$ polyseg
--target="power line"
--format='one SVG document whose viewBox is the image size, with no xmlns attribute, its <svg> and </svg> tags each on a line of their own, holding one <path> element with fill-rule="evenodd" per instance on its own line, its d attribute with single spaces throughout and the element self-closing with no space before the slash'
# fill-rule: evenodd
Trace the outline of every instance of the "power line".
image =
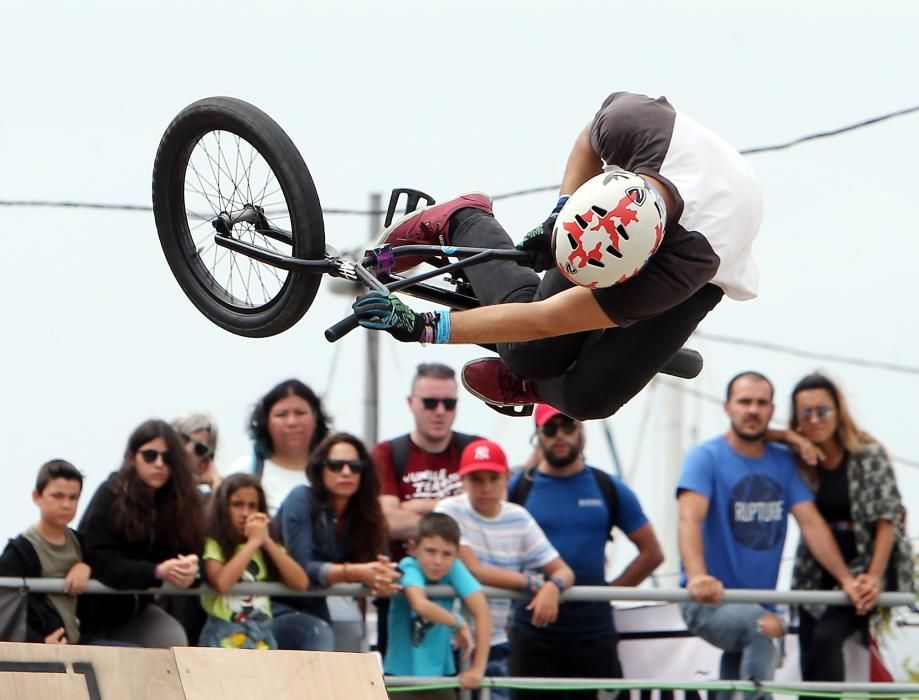
<svg viewBox="0 0 919 700">
<path fill-rule="evenodd" d="M 919 105 L 917 105 L 871 118 L 840 128 L 828 131 L 816 133 L 798 138 L 781 144 L 744 149 L 740 151 L 741 154 L 748 155 L 781 150 L 806 142 L 837 135 L 900 116 L 919 111 Z"/>
<path fill-rule="evenodd" d="M 919 105 L 917 105 L 870 118 L 836 129 L 806 135 L 784 143 L 750 148 L 738 151 L 744 155 L 749 155 L 782 150 L 810 141 L 834 136 L 875 124 L 900 116 L 919 111 Z M 152 211 L 152 207 L 147 205 L 117 204 L 48 200 L 0 200 L 0 206 L 13 207 L 34 207 L 96 209 L 116 211 Z M 508 199 L 531 194 L 558 190 L 559 184 L 510 191 L 493 196 L 493 200 Z M 328 208 L 322 210 L 324 215 L 341 215 L 368 216 L 385 214 L 385 211 L 347 208 Z"/>
<path fill-rule="evenodd" d="M 810 141 L 833 136 L 855 130 L 891 119 L 895 117 L 919 111 L 918 105 L 887 113 L 832 130 L 814 133 L 800 137 L 784 143 L 743 149 L 739 151 L 742 155 L 751 155 L 782 150 Z M 558 190 L 561 185 L 552 185 L 514 191 L 494 196 L 494 200 L 506 199 L 524 195 Z"/>
<path fill-rule="evenodd" d="M 724 398 L 703 392 L 686 385 L 669 380 L 657 379 L 661 384 L 667 387 L 687 394 L 713 404 L 721 406 L 724 402 Z M 895 462 L 903 465 L 915 468 L 919 468 L 919 460 L 915 460 L 894 455 L 891 455 L 891 459 Z M 780 418 L 779 422 L 782 422 Z"/>
<path fill-rule="evenodd" d="M 882 369 L 895 372 L 919 375 L 919 367 L 855 357 L 815 352 L 780 344 L 763 341 L 751 340 L 696 331 L 694 335 L 699 338 L 716 342 L 743 346 L 783 353 L 805 358 L 876 369 Z"/>
</svg>

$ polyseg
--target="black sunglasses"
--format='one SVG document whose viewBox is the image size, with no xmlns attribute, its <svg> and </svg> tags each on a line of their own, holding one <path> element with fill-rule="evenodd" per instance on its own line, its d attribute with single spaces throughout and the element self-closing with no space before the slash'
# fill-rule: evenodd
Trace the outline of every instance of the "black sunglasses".
<svg viewBox="0 0 919 700">
<path fill-rule="evenodd" d="M 457 404 L 457 398 L 441 398 L 419 397 L 425 409 L 431 411 L 436 410 L 438 404 L 442 403 L 446 411 L 454 411 Z"/>
<path fill-rule="evenodd" d="M 198 458 L 210 458 L 213 454 L 210 447 L 205 443 L 199 441 L 187 435 L 181 434 L 186 443 L 191 443 L 193 452 Z"/>
<path fill-rule="evenodd" d="M 556 422 L 548 422 L 539 429 L 545 437 L 551 438 L 555 436 L 560 428 L 564 434 L 570 435 L 574 433 L 577 427 L 576 423 L 577 422 L 570 418 L 563 418 Z"/>
<path fill-rule="evenodd" d="M 161 451 L 151 448 L 139 450 L 139 453 L 144 462 L 148 464 L 154 464 L 159 456 L 162 458 L 164 464 L 171 467 L 172 466 L 172 461 L 171 454 L 167 451 Z"/>
<path fill-rule="evenodd" d="M 367 467 L 366 462 L 358 459 L 354 460 L 338 459 L 327 459 L 325 462 L 325 467 L 334 473 L 340 473 L 346 465 L 353 474 L 361 474 Z"/>
</svg>

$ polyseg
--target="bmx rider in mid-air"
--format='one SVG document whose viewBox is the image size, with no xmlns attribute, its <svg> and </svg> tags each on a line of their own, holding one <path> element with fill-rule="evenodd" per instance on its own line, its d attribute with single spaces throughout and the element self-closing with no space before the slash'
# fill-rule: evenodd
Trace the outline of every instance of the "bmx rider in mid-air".
<svg viewBox="0 0 919 700">
<path fill-rule="evenodd" d="M 542 401 L 579 420 L 609 417 L 641 390 L 683 345 L 698 324 L 725 294 L 739 301 L 756 296 L 758 276 L 750 251 L 762 218 L 762 197 L 755 177 L 744 157 L 717 135 L 676 110 L 665 99 L 618 91 L 607 98 L 590 124 L 578 136 L 565 169 L 559 202 L 549 218 L 516 247 L 532 252 L 531 270 L 505 258 L 467 267 L 465 271 L 481 306 L 463 311 L 415 312 L 393 293 L 371 290 L 352 306 L 363 328 L 387 331 L 402 342 L 496 344 L 500 357 L 471 360 L 463 369 L 463 383 L 470 392 L 494 406 L 521 406 Z M 513 249 L 513 241 L 492 215 L 491 198 L 476 192 L 408 213 L 383 232 L 380 242 L 395 246 L 411 244 Z M 638 265 L 630 261 L 638 248 Z"/>
</svg>

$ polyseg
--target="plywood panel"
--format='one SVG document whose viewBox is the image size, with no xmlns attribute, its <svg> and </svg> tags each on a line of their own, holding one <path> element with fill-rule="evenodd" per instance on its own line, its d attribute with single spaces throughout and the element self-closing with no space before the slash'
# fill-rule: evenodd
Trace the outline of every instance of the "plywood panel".
<svg viewBox="0 0 919 700">
<path fill-rule="evenodd" d="M 74 664 L 90 664 L 86 668 L 97 681 L 101 700 L 120 700 L 127 698 L 134 700 L 183 700 L 184 694 L 171 650 L 110 647 L 0 643 L 0 662 L 55 662 L 64 664 L 67 674 L 24 674 L 8 672 L 0 673 L 3 677 L 12 677 L 9 682 L 11 688 L 16 687 L 22 678 L 32 678 L 32 682 L 41 685 L 41 691 L 23 697 L 69 700 L 66 689 L 49 695 L 46 690 L 47 684 L 64 683 L 69 688 L 73 681 L 78 681 L 83 690 L 81 695 L 73 697 L 88 698 L 86 675 L 74 674 Z M 65 675 L 71 676 L 73 680 L 60 681 Z M 2 698 L 15 696 L 0 693 Z"/>
<path fill-rule="evenodd" d="M 88 700 L 89 697 L 86 684 L 83 677 L 70 674 L 44 674 L 9 672 L 0 672 L 0 698 L 7 700 L 37 700 L 51 697 L 55 700 Z"/>
<path fill-rule="evenodd" d="M 186 700 L 226 700 L 264 698 L 275 700 L 289 700 L 307 698 L 371 700 L 386 700 L 387 695 L 376 656 L 371 654 L 317 652 L 237 650 L 193 648 L 173 648 L 175 658 Z"/>
</svg>

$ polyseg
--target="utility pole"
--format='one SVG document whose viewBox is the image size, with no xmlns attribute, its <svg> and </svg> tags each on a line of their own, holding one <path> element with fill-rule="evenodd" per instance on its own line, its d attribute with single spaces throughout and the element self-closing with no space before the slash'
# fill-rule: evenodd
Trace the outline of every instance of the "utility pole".
<svg viewBox="0 0 919 700">
<path fill-rule="evenodd" d="M 664 409 L 662 413 L 664 423 L 661 440 L 663 468 L 660 477 L 661 483 L 666 485 L 662 497 L 669 500 L 669 506 L 663 509 L 664 516 L 660 524 L 662 528 L 657 532 L 665 554 L 665 562 L 662 568 L 667 571 L 678 571 L 680 559 L 677 541 L 678 521 L 677 510 L 673 501 L 673 485 L 677 482 L 685 453 L 684 444 L 684 393 L 680 387 L 660 381 L 657 386 Z"/>
<path fill-rule="evenodd" d="M 366 358 L 364 412 L 364 425 L 363 436 L 365 444 L 371 449 L 378 441 L 379 387 L 379 332 L 365 332 L 366 344 Z M 371 193 L 369 204 L 370 241 L 376 240 L 382 228 L 382 197 L 380 193 Z"/>
</svg>

